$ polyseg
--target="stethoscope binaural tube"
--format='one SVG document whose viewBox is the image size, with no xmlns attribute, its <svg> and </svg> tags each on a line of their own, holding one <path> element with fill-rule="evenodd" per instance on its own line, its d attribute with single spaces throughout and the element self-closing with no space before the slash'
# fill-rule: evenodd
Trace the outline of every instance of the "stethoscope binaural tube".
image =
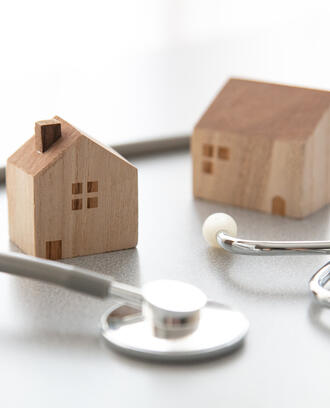
<svg viewBox="0 0 330 408">
<path fill-rule="evenodd" d="M 310 289 L 313 294 L 318 302 L 323 306 L 330 307 L 330 291 L 325 288 L 325 286 L 330 280 L 330 262 L 328 262 L 313 275 L 309 283 Z"/>
<path fill-rule="evenodd" d="M 265 256 L 274 255 L 297 255 L 320 254 L 330 254 L 330 241 L 272 241 L 250 240 L 237 238 L 237 225 L 234 219 L 227 214 L 221 213 L 216 213 L 211 215 L 204 221 L 203 228 L 203 234 L 206 241 L 212 246 L 221 248 L 232 253 L 246 255 L 260 255 Z"/>
<path fill-rule="evenodd" d="M 102 275 L 86 269 L 70 265 L 16 253 L 0 253 L 0 271 L 49 283 L 55 284 L 65 288 L 101 298 L 113 298 L 118 302 L 104 314 L 101 320 L 101 331 L 104 338 L 117 350 L 133 356 L 166 361 L 191 360 L 202 359 L 220 355 L 235 349 L 242 343 L 248 331 L 249 324 L 247 320 L 241 313 L 223 305 L 209 300 L 201 290 L 194 286 L 180 281 L 162 280 L 147 283 L 141 289 L 112 280 Z"/>
<path fill-rule="evenodd" d="M 234 219 L 227 214 L 221 213 L 216 213 L 209 216 L 204 222 L 202 230 L 204 238 L 211 246 L 226 250 L 231 253 L 243 255 L 258 255 L 265 256 L 288 255 L 297 255 L 330 254 L 330 241 L 258 241 L 236 238 L 237 232 L 237 225 Z M 319 303 L 330 308 L 330 291 L 324 287 L 330 279 L 330 263 L 329 262 L 313 275 L 310 281 L 310 289 Z"/>
<path fill-rule="evenodd" d="M 325 254 L 330 254 L 330 241 L 256 241 L 236 238 L 228 235 L 223 232 L 217 232 L 217 241 L 220 247 L 221 247 L 227 251 L 232 253 L 244 255 L 260 255 L 264 256 L 285 255 L 302 255 Z"/>
</svg>

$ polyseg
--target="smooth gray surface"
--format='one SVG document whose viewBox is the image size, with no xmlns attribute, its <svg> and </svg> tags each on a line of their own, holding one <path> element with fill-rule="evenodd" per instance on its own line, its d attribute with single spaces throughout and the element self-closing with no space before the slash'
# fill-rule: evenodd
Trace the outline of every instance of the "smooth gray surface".
<svg viewBox="0 0 330 408">
<path fill-rule="evenodd" d="M 199 286 L 209 297 L 242 310 L 250 321 L 251 327 L 245 346 L 236 353 L 221 359 L 193 365 L 165 365 L 133 360 L 118 354 L 108 348 L 99 335 L 99 318 L 110 302 L 104 302 L 45 284 L 0 274 L 0 406 L 49 407 L 69 406 L 90 407 L 167 407 L 171 406 L 208 407 L 240 407 L 327 406 L 329 402 L 330 359 L 329 350 L 330 328 L 330 310 L 321 310 L 312 302 L 308 287 L 308 280 L 314 272 L 328 260 L 328 256 L 253 257 L 225 254 L 206 246 L 201 236 L 201 224 L 206 216 L 215 211 L 229 212 L 237 220 L 240 236 L 258 239 L 325 239 L 330 237 L 329 219 L 330 209 L 326 208 L 302 221 L 286 219 L 193 199 L 191 189 L 191 165 L 188 151 L 140 158 L 134 161 L 139 170 L 140 235 L 138 249 L 72 259 L 68 262 L 108 274 L 123 282 L 139 285 L 144 282 L 160 278 L 180 279 Z M 0 250 L 15 249 L 8 243 L 5 190 L 2 185 L 0 197 Z"/>
</svg>

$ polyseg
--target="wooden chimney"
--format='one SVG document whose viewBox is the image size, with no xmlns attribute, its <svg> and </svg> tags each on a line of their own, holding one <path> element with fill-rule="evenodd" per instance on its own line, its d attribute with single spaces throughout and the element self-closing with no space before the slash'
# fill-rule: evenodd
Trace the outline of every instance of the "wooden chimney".
<svg viewBox="0 0 330 408">
<path fill-rule="evenodd" d="M 43 153 L 47 151 L 61 136 L 61 123 L 56 119 L 51 119 L 49 120 L 45 120 L 39 121 L 35 123 L 35 144 L 36 150 Z"/>
</svg>

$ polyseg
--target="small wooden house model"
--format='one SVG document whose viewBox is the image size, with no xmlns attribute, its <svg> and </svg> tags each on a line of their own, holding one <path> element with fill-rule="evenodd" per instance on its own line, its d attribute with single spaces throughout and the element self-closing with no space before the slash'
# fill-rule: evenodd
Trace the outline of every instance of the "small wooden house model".
<svg viewBox="0 0 330 408">
<path fill-rule="evenodd" d="M 299 218 L 305 217 L 330 202 L 330 92 L 236 79 L 231 79 L 226 84 L 197 124 L 192 137 L 193 176 L 194 180 L 194 196 L 265 212 Z"/>
<path fill-rule="evenodd" d="M 58 259 L 105 252 L 135 247 L 137 243 L 138 220 L 137 169 L 115 151 L 95 141 L 59 117 L 50 120 L 37 122 L 35 128 L 35 135 L 30 139 L 8 159 L 6 173 L 10 239 L 25 253 L 48 259 Z"/>
</svg>

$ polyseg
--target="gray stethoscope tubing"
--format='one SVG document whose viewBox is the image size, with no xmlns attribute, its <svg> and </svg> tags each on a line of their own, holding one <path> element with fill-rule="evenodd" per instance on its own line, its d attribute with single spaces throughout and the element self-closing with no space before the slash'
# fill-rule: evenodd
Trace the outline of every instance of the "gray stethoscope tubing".
<svg viewBox="0 0 330 408">
<path fill-rule="evenodd" d="M 16 253 L 0 253 L 0 271 L 58 285 L 68 289 L 73 290 L 100 298 L 114 297 L 118 303 L 103 314 L 101 321 L 101 331 L 104 338 L 117 350 L 136 357 L 169 361 L 180 361 L 202 359 L 220 355 L 235 349 L 241 345 L 248 331 L 249 324 L 246 318 L 239 312 L 213 301 L 208 300 L 203 292 L 192 285 L 178 281 L 163 280 L 147 283 L 140 289 L 110 279 L 92 271 L 83 268 Z"/>
<path fill-rule="evenodd" d="M 173 151 L 171 150 L 189 149 L 190 143 L 190 135 L 186 134 L 178 134 L 180 135 L 165 137 L 161 137 L 153 139 L 141 140 L 141 141 L 122 144 L 115 145 L 111 145 L 110 147 L 126 158 L 136 157 L 144 155 L 166 152 Z M 0 183 L 5 182 L 5 166 L 0 166 Z"/>
<path fill-rule="evenodd" d="M 41 281 L 58 285 L 65 288 L 100 298 L 106 298 L 111 296 L 123 298 L 135 305 L 140 305 L 142 302 L 142 295 L 138 288 L 114 281 L 86 269 L 70 265 L 42 259 L 17 253 L 0 253 L 0 271 L 6 272 L 15 275 Z"/>
</svg>

